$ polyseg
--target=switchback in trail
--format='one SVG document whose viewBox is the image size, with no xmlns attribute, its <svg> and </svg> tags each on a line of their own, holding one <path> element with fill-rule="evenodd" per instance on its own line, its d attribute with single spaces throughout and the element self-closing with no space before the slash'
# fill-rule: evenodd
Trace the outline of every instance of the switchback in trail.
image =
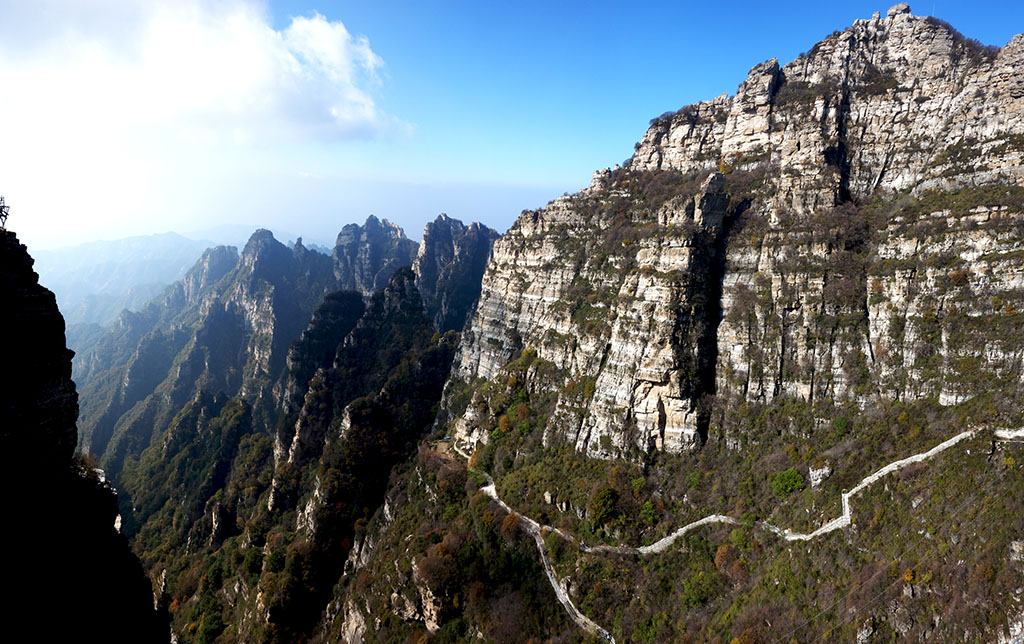
<svg viewBox="0 0 1024 644">
<path fill-rule="evenodd" d="M 585 630 L 599 635 L 614 644 L 615 640 L 611 634 L 585 615 L 575 606 L 558 579 L 550 560 L 544 538 L 548 534 L 553 532 L 575 545 L 583 552 L 640 555 L 657 554 L 663 552 L 682 536 L 697 528 L 715 523 L 737 525 L 741 522 L 727 515 L 713 514 L 684 525 L 665 537 L 649 545 L 639 547 L 584 544 L 567 532 L 557 527 L 542 524 L 510 507 L 498 494 L 494 480 L 488 473 L 471 467 L 472 471 L 477 472 L 486 478 L 488 484 L 480 489 L 510 514 L 517 516 L 524 528 L 535 540 L 549 581 L 557 597 L 575 623 Z M 890 463 L 862 479 L 856 486 L 842 494 L 843 513 L 810 533 L 796 533 L 788 529 L 784 530 L 766 521 L 757 522 L 764 528 L 788 541 L 807 541 L 850 525 L 852 521 L 851 498 L 885 476 L 909 465 L 927 460 L 977 434 L 979 430 L 970 430 L 958 434 L 928 450 Z M 996 440 L 1011 441 L 1024 439 L 1024 429 L 1011 430 L 997 429 L 992 432 Z M 470 456 L 452 441 L 452 448 L 469 462 Z"/>
</svg>

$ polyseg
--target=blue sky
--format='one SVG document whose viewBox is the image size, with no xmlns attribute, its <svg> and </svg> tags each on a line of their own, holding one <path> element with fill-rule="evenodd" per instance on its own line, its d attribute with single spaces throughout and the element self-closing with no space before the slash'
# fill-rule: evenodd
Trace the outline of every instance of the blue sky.
<svg viewBox="0 0 1024 644">
<path fill-rule="evenodd" d="M 36 248 L 154 232 L 266 226 L 329 244 L 343 224 L 374 214 L 399 222 L 414 239 L 439 211 L 504 230 L 520 212 L 587 185 L 592 171 L 624 160 L 654 115 L 734 90 L 752 66 L 774 56 L 786 63 L 827 35 L 888 6 L 870 3 L 494 2 L 335 2 L 41 0 L 31 3 L 0 3 L 0 85 L 13 97 L 0 124 L 0 190 L 12 207 L 11 227 Z M 999 46 L 1024 28 L 1024 3 L 912 3 L 915 15 L 936 14 L 970 37 Z"/>
</svg>

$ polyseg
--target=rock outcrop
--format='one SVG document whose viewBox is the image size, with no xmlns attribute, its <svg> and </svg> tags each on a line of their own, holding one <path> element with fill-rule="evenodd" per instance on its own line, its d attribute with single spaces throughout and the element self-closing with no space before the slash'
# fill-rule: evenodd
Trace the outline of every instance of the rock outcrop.
<svg viewBox="0 0 1024 644">
<path fill-rule="evenodd" d="M 774 59 L 753 68 L 734 96 L 689 106 L 652 124 L 636 149 L 631 169 L 699 172 L 721 160 L 739 169 L 767 160 L 776 168 L 771 181 L 777 189 L 771 207 L 808 210 L 833 204 L 836 199 L 863 198 L 877 190 L 922 192 L 932 188 L 944 189 L 1001 182 L 1018 183 L 1022 176 L 1021 143 L 1024 84 L 1018 72 L 1024 58 L 1024 36 L 1017 36 L 999 50 L 965 38 L 940 20 L 915 16 L 900 9 L 883 18 L 856 21 L 851 28 L 833 34 L 783 68 Z"/>
<path fill-rule="evenodd" d="M 333 256 L 335 264 L 336 289 L 354 291 L 369 295 L 385 286 L 393 272 L 404 266 L 411 266 L 417 254 L 417 243 L 406 238 L 400 227 L 386 220 L 382 221 L 371 214 L 362 227 L 353 223 L 344 226 L 338 236 Z"/>
<path fill-rule="evenodd" d="M 479 223 L 474 223 L 467 227 L 460 221 L 442 214 L 425 226 L 422 240 L 413 268 L 416 278 L 416 284 L 436 328 L 440 333 L 450 330 L 461 331 L 465 325 L 480 293 L 481 280 L 489 259 L 493 243 L 500 236 L 497 232 Z"/>
<path fill-rule="evenodd" d="M 208 291 L 237 265 L 239 257 L 236 247 L 230 246 L 216 246 L 206 250 L 197 262 L 186 274 L 182 280 L 181 289 L 184 304 L 191 305 L 198 303 L 202 294 Z"/>
<path fill-rule="evenodd" d="M 4 339 L 4 368 L 0 374 L 0 439 L 8 456 L 23 460 L 50 462 L 68 462 L 74 453 L 78 408 L 78 397 L 71 375 L 72 352 L 65 347 L 64 321 L 58 310 L 54 294 L 38 284 L 38 277 L 32 269 L 33 261 L 14 234 L 8 231 L 0 231 L 0 299 L 4 304 L 4 313 L 0 318 L 0 334 Z"/>
<path fill-rule="evenodd" d="M 550 418 L 546 439 L 567 442 L 592 455 L 643 454 L 698 445 L 712 426 L 730 433 L 729 412 L 738 403 L 767 403 L 777 399 L 848 401 L 863 406 L 878 398 L 907 400 L 937 395 L 945 404 L 963 401 L 982 381 L 998 387 L 1020 382 L 1021 337 L 1005 328 L 1024 302 L 1024 286 L 1018 261 L 1024 242 L 1016 233 L 1024 218 L 1024 35 L 1000 49 L 981 46 L 937 19 L 918 17 L 901 6 L 834 34 L 786 66 L 772 60 L 754 67 L 735 95 L 693 105 L 655 119 L 624 168 L 596 173 L 590 188 L 523 215 L 494 246 L 476 313 L 463 341 L 453 377 L 463 384 L 494 377 L 526 346 L 561 371 L 563 379 L 543 386 L 567 388 Z M 486 441 L 491 421 L 479 403 L 452 410 L 461 439 Z M 586 383 L 582 402 L 568 385 Z"/>
<path fill-rule="evenodd" d="M 115 492 L 89 466 L 72 456 L 76 441 L 77 393 L 71 378 L 71 353 L 64 344 L 64 322 L 52 293 L 39 285 L 32 259 L 13 233 L 0 229 L 0 303 L 4 311 L 0 325 L 5 341 L 3 374 L 0 378 L 0 448 L 5 460 L 0 470 L 0 483 L 5 495 L 4 513 L 9 520 L 0 539 L 0 546 L 11 555 L 4 567 L 4 583 L 13 590 L 5 600 L 4 613 L 15 618 L 30 638 L 63 641 L 94 639 L 115 642 L 167 642 L 167 626 L 154 609 L 152 587 L 116 526 L 117 504 Z"/>
<path fill-rule="evenodd" d="M 639 185 L 620 171 L 595 178 L 595 183 L 580 195 L 560 198 L 541 211 L 525 213 L 496 245 L 474 321 L 462 344 L 455 375 L 467 382 L 480 377 L 491 379 L 524 347 L 533 347 L 565 374 L 565 381 L 587 381 L 585 407 L 569 392 L 553 414 L 548 439 L 566 440 L 587 453 L 612 455 L 614 449 L 678 449 L 701 442 L 700 401 L 714 386 L 705 376 L 714 366 L 715 308 L 712 296 L 720 279 L 721 247 L 726 224 L 745 206 L 725 193 L 725 175 L 711 174 L 699 181 L 677 182 L 656 196 L 654 187 Z M 472 416 L 477 408 L 471 404 L 459 425 L 461 438 L 486 441 L 486 434 Z M 644 210 L 628 211 L 629 189 L 645 193 Z"/>
</svg>

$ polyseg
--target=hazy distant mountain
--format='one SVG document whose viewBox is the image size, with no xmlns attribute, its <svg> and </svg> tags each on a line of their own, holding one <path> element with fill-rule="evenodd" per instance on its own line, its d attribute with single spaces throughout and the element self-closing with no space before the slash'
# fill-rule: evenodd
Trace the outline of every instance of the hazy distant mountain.
<svg viewBox="0 0 1024 644">
<path fill-rule="evenodd" d="M 135 310 L 158 294 L 168 285 L 181 278 L 207 247 L 215 245 L 211 241 L 190 239 L 173 232 L 115 240 L 91 242 L 72 247 L 34 252 L 36 260 L 35 269 L 40 274 L 40 282 L 55 293 L 59 307 L 69 325 L 88 323 L 106 325 L 113 321 L 123 309 Z"/>
<path fill-rule="evenodd" d="M 183 235 L 191 239 L 209 239 L 216 240 L 217 244 L 236 246 L 240 248 L 244 247 L 254 230 L 259 229 L 269 229 L 277 240 L 292 248 L 299 235 L 293 232 L 253 222 L 244 224 L 221 224 L 198 230 L 183 231 Z M 311 238 L 305 235 L 302 237 L 303 245 L 307 248 L 330 255 L 334 245 L 330 238 Z"/>
<path fill-rule="evenodd" d="M 476 223 L 467 226 L 442 214 L 424 228 L 422 249 L 397 226 L 375 217 L 344 227 L 330 256 L 311 251 L 298 241 L 289 248 L 264 229 L 253 233 L 242 251 L 224 245 L 208 249 L 183 278 L 137 312 L 125 312 L 106 330 L 79 324 L 67 333 L 83 346 L 75 359 L 74 378 L 81 390 L 80 449 L 95 457 L 122 495 L 122 528 L 157 576 L 167 569 L 170 582 L 159 590 L 181 641 L 211 641 L 230 624 L 240 642 L 301 642 L 287 633 L 310 633 L 316 626 L 321 602 L 327 600 L 343 570 L 348 552 L 369 511 L 382 503 L 392 467 L 414 455 L 419 438 L 432 423 L 454 355 L 458 335 L 442 331 L 463 328 L 472 308 L 496 232 Z M 218 598 L 235 578 L 236 554 L 255 552 L 282 530 L 294 533 L 299 500 L 309 518 L 297 543 L 310 554 L 299 567 L 320 571 L 301 589 L 277 569 L 277 554 L 268 554 L 266 575 L 262 568 L 263 555 L 249 554 L 245 580 L 229 608 Z M 218 581 L 209 576 L 198 597 L 180 572 L 197 562 L 229 571 Z M 208 624 L 205 639 L 185 639 L 192 623 Z M 155 543 L 175 543 L 163 553 L 149 547 Z M 537 575 L 533 583 L 546 593 L 546 578 Z M 290 541 L 281 543 L 280 554 L 287 556 Z M 252 609 L 262 601 L 269 610 Z"/>
</svg>

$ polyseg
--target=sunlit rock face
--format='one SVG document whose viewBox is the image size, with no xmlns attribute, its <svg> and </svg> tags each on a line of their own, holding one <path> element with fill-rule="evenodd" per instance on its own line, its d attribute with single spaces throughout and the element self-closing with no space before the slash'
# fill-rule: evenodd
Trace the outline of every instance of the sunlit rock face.
<svg viewBox="0 0 1024 644">
<path fill-rule="evenodd" d="M 344 226 L 338 236 L 333 256 L 335 265 L 334 270 L 338 290 L 356 291 L 369 295 L 385 286 L 393 273 L 399 268 L 412 265 L 417 253 L 417 243 L 406 238 L 404 231 L 398 226 L 386 220 L 382 221 L 371 215 L 362 226 L 351 224 Z"/>
<path fill-rule="evenodd" d="M 774 182 L 779 192 L 771 199 L 775 208 L 830 205 L 837 192 L 861 198 L 880 188 L 900 191 L 976 185 L 999 181 L 1019 182 L 1022 175 L 1020 136 L 1024 87 L 1019 71 L 1024 53 L 1024 36 L 1017 36 L 999 51 L 980 47 L 936 19 L 913 16 L 909 12 L 856 21 L 852 27 L 833 34 L 783 68 L 775 59 L 754 67 L 733 98 L 723 97 L 688 107 L 654 122 L 639 144 L 630 167 L 639 170 L 672 169 L 697 173 L 722 160 L 739 168 L 763 157 L 778 169 Z"/>
<path fill-rule="evenodd" d="M 464 336 L 452 378 L 466 385 L 499 377 L 504 366 L 528 346 L 563 373 L 563 395 L 548 421 L 547 440 L 565 441 L 592 455 L 607 456 L 681 450 L 699 444 L 710 430 L 728 431 L 728 405 L 782 399 L 850 401 L 861 406 L 881 398 L 907 400 L 935 396 L 944 404 L 960 402 L 978 391 L 979 382 L 1019 381 L 1023 343 L 1009 327 L 1022 301 L 1024 136 L 1024 35 L 997 50 L 970 41 L 939 20 L 915 16 L 903 5 L 835 33 L 784 67 L 774 59 L 754 67 L 735 93 L 655 118 L 624 168 L 597 172 L 589 188 L 523 214 L 494 247 L 474 317 Z M 488 440 L 480 409 L 473 404 L 450 411 L 461 440 Z M 570 385 L 587 384 L 583 401 Z"/>
</svg>

